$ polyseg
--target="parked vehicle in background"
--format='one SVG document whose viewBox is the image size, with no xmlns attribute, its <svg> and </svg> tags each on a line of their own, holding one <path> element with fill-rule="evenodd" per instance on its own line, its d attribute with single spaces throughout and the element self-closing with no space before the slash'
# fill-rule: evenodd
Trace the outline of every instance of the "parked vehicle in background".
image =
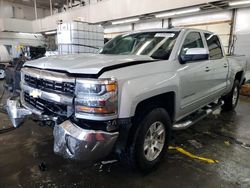
<svg viewBox="0 0 250 188">
<path fill-rule="evenodd" d="M 49 57 L 27 62 L 21 72 L 21 95 L 17 98 L 10 98 L 7 103 L 8 111 L 14 126 L 18 127 L 26 116 L 34 115 L 44 122 L 54 122 L 54 152 L 70 159 L 82 160 L 86 162 L 99 160 L 105 157 L 113 151 L 123 161 L 130 165 L 143 171 L 153 170 L 159 163 L 167 152 L 168 144 L 173 129 L 178 130 L 185 129 L 220 107 L 226 110 L 234 110 L 239 100 L 239 87 L 244 82 L 246 66 L 245 57 L 236 56 L 226 57 L 218 36 L 211 32 L 194 29 L 172 29 L 143 30 L 118 36 L 105 44 L 99 54 L 85 54 Z"/>
<path fill-rule="evenodd" d="M 5 78 L 5 69 L 8 64 L 9 62 L 10 64 L 11 59 L 9 54 L 5 46 L 4 45 L 0 45 L 0 80 Z"/>
</svg>

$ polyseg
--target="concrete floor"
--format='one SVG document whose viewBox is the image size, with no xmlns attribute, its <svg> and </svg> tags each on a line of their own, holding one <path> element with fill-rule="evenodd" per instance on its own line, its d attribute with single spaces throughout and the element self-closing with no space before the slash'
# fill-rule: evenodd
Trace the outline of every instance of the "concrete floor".
<svg viewBox="0 0 250 188">
<path fill-rule="evenodd" d="M 38 126 L 34 122 L 27 120 L 23 126 L 10 132 L 0 133 L 0 187 L 37 187 L 41 188 L 50 187 L 63 187 L 67 188 L 72 187 L 101 187 L 106 188 L 117 187 L 121 188 L 126 187 L 143 187 L 141 188 L 170 187 L 200 188 L 223 187 L 229 188 L 238 187 L 250 187 L 250 149 L 246 143 L 250 144 L 250 98 L 242 96 L 236 112 L 224 113 L 217 112 L 201 121 L 192 127 L 184 131 L 174 132 L 172 145 L 180 146 L 192 153 L 197 155 L 219 160 L 218 164 L 210 164 L 194 159 L 188 157 L 175 151 L 171 151 L 158 169 L 150 174 L 145 175 L 132 171 L 118 163 L 114 163 L 106 165 L 97 164 L 93 165 L 89 164 L 87 168 L 85 164 L 83 164 L 63 159 L 53 153 L 53 140 L 51 128 Z M 11 126 L 7 115 L 0 112 L 0 128 Z M 188 140 L 195 140 L 202 145 L 200 148 L 189 143 Z M 39 165 L 42 161 L 46 167 L 44 171 L 40 170 Z M 2 90 L 0 85 L 0 96 Z"/>
</svg>

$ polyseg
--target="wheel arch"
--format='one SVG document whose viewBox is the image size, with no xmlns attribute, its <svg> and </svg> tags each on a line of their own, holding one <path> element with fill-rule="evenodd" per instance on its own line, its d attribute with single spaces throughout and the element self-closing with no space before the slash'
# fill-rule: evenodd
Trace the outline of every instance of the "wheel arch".
<svg viewBox="0 0 250 188">
<path fill-rule="evenodd" d="M 235 80 L 237 80 L 241 83 L 239 84 L 243 84 L 244 80 L 244 76 L 243 78 L 244 72 L 242 71 L 240 71 L 236 73 L 235 76 Z"/>
<path fill-rule="evenodd" d="M 126 146 L 125 147 L 129 146 L 132 143 L 136 133 L 139 127 L 138 125 L 145 115 L 155 108 L 164 108 L 167 112 L 170 118 L 170 119 L 172 123 L 175 117 L 175 108 L 176 94 L 174 91 L 170 91 L 165 93 L 150 97 L 139 102 L 136 106 L 135 113 L 132 119 L 132 124 L 130 128 L 128 129 L 127 136 Z"/>
<path fill-rule="evenodd" d="M 168 113 L 171 120 L 172 121 L 174 120 L 175 116 L 175 111 L 176 105 L 175 107 L 176 96 L 174 91 L 169 91 L 171 92 L 168 92 L 154 96 L 151 97 L 143 100 L 139 102 L 136 106 L 134 115 L 135 117 L 139 115 L 144 112 L 145 113 L 146 113 L 154 108 L 159 107 L 164 108 Z"/>
</svg>

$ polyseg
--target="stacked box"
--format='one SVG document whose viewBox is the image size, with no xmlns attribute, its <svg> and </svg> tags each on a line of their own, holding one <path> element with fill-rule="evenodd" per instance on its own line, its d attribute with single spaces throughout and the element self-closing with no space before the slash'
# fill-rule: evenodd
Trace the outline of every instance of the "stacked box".
<svg viewBox="0 0 250 188">
<path fill-rule="evenodd" d="M 99 49 L 103 47 L 104 43 L 104 30 L 102 26 L 90 24 L 85 22 L 73 21 L 74 22 L 65 23 L 58 25 L 57 32 L 57 37 L 59 54 L 63 54 L 82 53 L 96 53 Z"/>
</svg>

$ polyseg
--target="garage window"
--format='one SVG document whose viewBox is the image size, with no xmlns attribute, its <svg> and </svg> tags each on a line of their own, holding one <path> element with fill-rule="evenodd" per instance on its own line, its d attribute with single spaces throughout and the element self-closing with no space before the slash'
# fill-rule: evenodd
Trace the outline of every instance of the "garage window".
<svg viewBox="0 0 250 188">
<path fill-rule="evenodd" d="M 205 33 L 205 36 L 209 51 L 209 56 L 211 61 L 212 60 L 221 59 L 223 56 L 223 54 L 220 42 L 218 36 L 217 36 L 213 34 Z"/>
</svg>

